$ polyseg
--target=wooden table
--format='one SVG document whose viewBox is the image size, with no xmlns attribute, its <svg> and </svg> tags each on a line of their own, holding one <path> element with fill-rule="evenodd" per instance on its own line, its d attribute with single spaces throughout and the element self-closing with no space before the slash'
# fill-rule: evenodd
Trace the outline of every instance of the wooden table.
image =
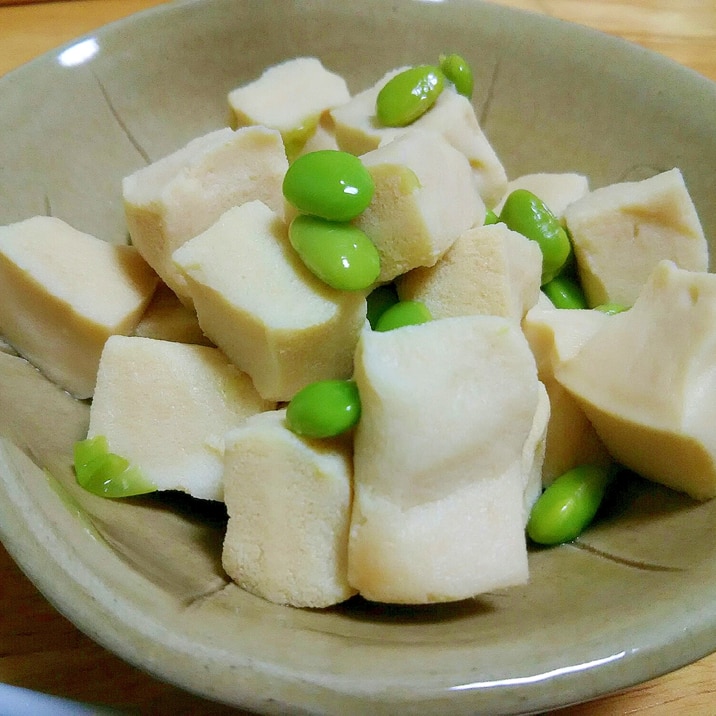
<svg viewBox="0 0 716 716">
<path fill-rule="evenodd" d="M 160 682 L 127 665 L 92 642 L 55 611 L 34 588 L 0 546 L 0 681 L 79 700 L 132 707 L 143 714 L 226 714 L 235 712 L 198 699 Z M 716 0 L 496 0 L 499 4 L 518 7 L 589 25 L 620 36 L 664 54 L 716 80 Z M 103 24 L 159 3 L 163 0 L 80 0 L 48 2 L 0 0 L 0 75 L 39 54 Z M 716 654 L 676 672 L 615 695 L 557 712 L 561 716 L 609 716 L 638 713 L 643 716 L 713 716 L 716 712 Z"/>
</svg>

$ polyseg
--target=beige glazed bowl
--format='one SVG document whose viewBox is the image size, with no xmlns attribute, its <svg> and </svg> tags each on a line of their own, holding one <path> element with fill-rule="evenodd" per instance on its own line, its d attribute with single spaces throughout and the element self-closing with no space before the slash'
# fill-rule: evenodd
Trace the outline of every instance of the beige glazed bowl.
<svg viewBox="0 0 716 716">
<path fill-rule="evenodd" d="M 388 714 L 527 713 L 578 702 L 667 672 L 716 649 L 716 501 L 702 504 L 636 480 L 624 488 L 620 503 L 575 545 L 531 552 L 531 584 L 456 604 L 415 609 L 378 607 L 356 600 L 327 611 L 296 610 L 267 603 L 229 584 L 219 562 L 224 523 L 221 511 L 180 499 L 150 498 L 113 503 L 78 489 L 71 470 L 71 444 L 85 435 L 89 407 L 70 398 L 9 351 L 0 353 L 0 536 L 17 562 L 56 607 L 99 643 L 158 677 L 210 698 L 265 713 Z M 594 187 L 680 166 L 708 235 L 715 236 L 716 85 L 647 51 L 568 24 L 474 1 L 358 0 L 343 3 L 326 0 L 196 0 L 163 6 L 121 22 L 29 64 L 0 80 L 0 225 L 48 212 L 109 241 L 126 241 L 120 193 L 121 177 L 227 121 L 226 93 L 273 63 L 298 55 L 313 55 L 347 78 L 352 90 L 363 89 L 394 66 L 431 61 L 446 49 L 464 54 L 476 71 L 475 103 L 484 128 L 511 176 L 534 171 L 576 171 L 588 174 Z"/>
</svg>

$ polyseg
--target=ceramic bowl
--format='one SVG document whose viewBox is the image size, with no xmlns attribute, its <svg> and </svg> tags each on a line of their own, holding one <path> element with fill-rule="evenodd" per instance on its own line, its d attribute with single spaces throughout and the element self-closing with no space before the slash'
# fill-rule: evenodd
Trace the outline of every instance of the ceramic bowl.
<svg viewBox="0 0 716 716">
<path fill-rule="evenodd" d="M 185 499 L 151 498 L 117 502 L 97 498 L 77 488 L 71 470 L 71 444 L 85 434 L 89 405 L 69 398 L 19 358 L 0 351 L 0 536 L 14 558 L 53 604 L 90 636 L 123 658 L 160 678 L 212 699 L 264 713 L 408 714 L 529 713 L 581 701 L 665 673 L 716 649 L 716 501 L 702 504 L 636 480 L 625 490 L 620 506 L 576 544 L 530 553 L 531 583 L 451 605 L 417 608 L 380 607 L 356 600 L 326 611 L 292 609 L 264 602 L 229 583 L 219 564 L 224 515 Z M 395 66 L 428 61 L 447 49 L 464 54 L 476 71 L 475 105 L 485 131 L 511 176 L 533 171 L 578 171 L 588 174 L 594 187 L 619 180 L 642 178 L 675 166 L 681 167 L 708 236 L 716 235 L 713 170 L 716 165 L 715 84 L 650 52 L 574 25 L 474 1 L 354 0 L 348 4 L 323 0 L 199 0 L 165 5 L 119 22 L 35 61 L 0 79 L 0 224 L 48 212 L 111 242 L 126 239 L 120 192 L 121 177 L 227 121 L 226 93 L 273 63 L 298 55 L 316 55 L 358 91 Z"/>
</svg>

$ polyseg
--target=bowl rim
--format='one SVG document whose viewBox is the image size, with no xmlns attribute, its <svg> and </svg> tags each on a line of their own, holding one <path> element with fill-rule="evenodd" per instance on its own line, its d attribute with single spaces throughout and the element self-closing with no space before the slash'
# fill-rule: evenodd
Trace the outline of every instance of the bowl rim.
<svg viewBox="0 0 716 716">
<path fill-rule="evenodd" d="M 204 677 L 195 678 L 194 643 L 169 634 L 163 626 L 150 619 L 140 623 L 115 621 L 118 608 L 129 607 L 108 593 L 108 603 L 86 599 L 86 594 L 106 590 L 88 570 L 86 560 L 60 539 L 61 532 L 51 520 L 30 526 L 24 516 L 39 513 L 28 487 L 10 479 L 8 465 L 17 458 L 13 451 L 8 452 L 3 438 L 0 443 L 0 489 L 5 499 L 0 501 L 0 537 L 13 558 L 53 606 L 93 639 L 114 653 L 163 680 L 211 699 L 238 704 L 230 694 L 217 692 Z M 544 689 L 544 681 L 537 679 L 527 689 L 530 708 L 537 704 L 540 710 L 582 701 L 605 693 L 602 688 L 605 679 L 617 690 L 678 668 L 711 652 L 716 646 L 716 611 L 703 605 L 691 612 L 690 619 L 675 623 L 666 634 L 672 649 L 666 654 L 662 643 L 640 645 L 629 653 L 567 668 L 551 675 L 550 685 L 558 685 L 539 699 L 537 686 Z M 716 84 L 696 72 L 654 52 L 584 26 L 514 8 L 476 1 L 448 0 L 451 5 L 480 6 L 507 21 L 517 13 L 531 16 L 531 21 L 555 28 L 561 27 L 588 40 L 608 43 L 616 51 L 645 63 L 666 68 L 676 77 L 681 76 L 697 83 L 716 100 Z M 102 41 L 116 33 L 129 31 L 149 18 L 165 18 L 209 4 L 229 4 L 227 0 L 179 0 L 169 4 L 154 6 L 74 39 L 13 70 L 0 79 L 0 93 L 7 82 L 22 82 L 25 75 L 55 60 L 67 48 L 91 37 Z M 302 675 L 279 674 L 251 661 L 250 655 L 242 655 L 241 666 L 247 671 L 242 680 L 247 689 L 241 695 L 240 705 L 258 710 L 275 707 L 278 713 L 301 704 L 283 703 L 271 707 L 263 696 L 278 679 L 287 679 L 299 690 L 305 686 Z M 447 695 L 443 689 L 439 693 L 415 694 L 421 705 L 431 702 L 436 707 L 454 706 L 468 710 L 474 706 L 473 695 L 513 689 L 514 684 L 499 684 L 495 681 L 488 684 L 464 684 Z M 157 657 L 149 668 L 143 654 L 158 645 L 175 655 L 182 654 L 182 666 L 166 670 Z M 636 665 L 635 671 L 626 676 L 624 666 L 627 660 Z M 404 705 L 413 703 L 407 694 L 402 694 L 396 703 Z M 263 683 L 253 695 L 249 682 L 254 679 Z M 340 696 L 362 698 L 367 694 L 344 692 Z M 569 693 L 568 701 L 559 701 L 557 692 Z M 336 688 L 334 684 L 318 685 L 330 692 Z M 106 625 L 100 633 L 95 626 L 102 623 Z M 403 0 L 415 5 L 421 0 Z M 522 689 L 528 684 L 517 684 L 515 688 Z M 594 678 L 598 670 L 605 676 Z M 516 695 L 515 705 L 523 698 Z M 53 500 L 48 487 L 47 498 Z"/>
</svg>

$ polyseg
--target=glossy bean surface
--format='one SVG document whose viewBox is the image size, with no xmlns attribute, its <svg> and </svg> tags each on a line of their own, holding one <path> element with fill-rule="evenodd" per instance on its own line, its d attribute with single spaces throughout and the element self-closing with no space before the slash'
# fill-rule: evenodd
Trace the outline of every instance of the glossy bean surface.
<svg viewBox="0 0 716 716">
<path fill-rule="evenodd" d="M 420 117 L 431 108 L 444 88 L 445 79 L 439 68 L 431 65 L 421 65 L 404 70 L 390 79 L 379 92 L 376 102 L 376 115 L 378 120 L 382 125 L 392 127 L 401 127 L 409 125 Z"/>
<path fill-rule="evenodd" d="M 355 382 L 348 380 L 325 380 L 311 383 L 299 391 L 289 403 L 286 413 L 286 423 L 289 429 L 296 434 L 311 438 L 327 438 L 339 435 L 352 428 L 359 421 L 361 410 L 360 397 Z"/>
<path fill-rule="evenodd" d="M 306 215 L 299 215 L 289 225 L 289 241 L 307 268 L 316 276 L 333 288 L 350 291 L 367 289 L 375 282 L 380 272 L 380 257 L 375 246 L 367 235 L 357 227 L 349 223 L 328 221 L 317 217 Z"/>
<path fill-rule="evenodd" d="M 614 468 L 591 465 L 582 465 L 567 471 L 546 488 L 533 507 L 527 524 L 527 534 L 533 542 L 545 545 L 554 545 L 572 541 L 581 534 L 593 520 L 602 502 L 607 487 L 614 475 Z"/>
<path fill-rule="evenodd" d="M 559 275 L 542 286 L 542 290 L 557 309 L 584 309 L 588 308 L 588 304 L 581 286 L 578 280 L 569 276 Z"/>
<path fill-rule="evenodd" d="M 540 247 L 543 259 L 542 286 L 557 276 L 571 255 L 571 245 L 568 235 L 558 220 L 541 199 L 528 190 L 518 189 L 509 194 L 500 213 L 500 219 L 510 228 L 537 242 Z"/>
<path fill-rule="evenodd" d="M 367 297 L 367 318 L 371 327 L 375 329 L 378 321 L 385 311 L 392 306 L 399 302 L 399 298 L 394 284 L 387 284 L 375 288 Z"/>
<path fill-rule="evenodd" d="M 377 321 L 375 328 L 376 331 L 385 332 L 406 326 L 422 324 L 432 320 L 432 316 L 427 306 L 423 302 L 417 301 L 408 300 L 404 301 L 400 301 L 386 309 Z"/>
<path fill-rule="evenodd" d="M 133 466 L 123 457 L 109 451 L 106 438 L 102 435 L 76 442 L 74 448 L 74 465 L 77 482 L 86 490 L 97 495 L 110 498 L 126 497 L 144 494 L 156 491 L 156 486 L 146 479 L 140 470 Z"/>
<path fill-rule="evenodd" d="M 373 178 L 359 158 L 346 152 L 330 149 L 307 153 L 299 157 L 289 166 L 283 181 L 283 192 L 285 199 L 301 212 L 334 221 L 347 222 L 364 212 L 371 200 L 375 189 Z"/>
<path fill-rule="evenodd" d="M 466 60 L 461 56 L 454 53 L 445 55 L 441 55 L 439 59 L 439 67 L 445 76 L 454 86 L 458 93 L 471 100 L 474 87 L 474 79 L 472 69 Z"/>
</svg>

